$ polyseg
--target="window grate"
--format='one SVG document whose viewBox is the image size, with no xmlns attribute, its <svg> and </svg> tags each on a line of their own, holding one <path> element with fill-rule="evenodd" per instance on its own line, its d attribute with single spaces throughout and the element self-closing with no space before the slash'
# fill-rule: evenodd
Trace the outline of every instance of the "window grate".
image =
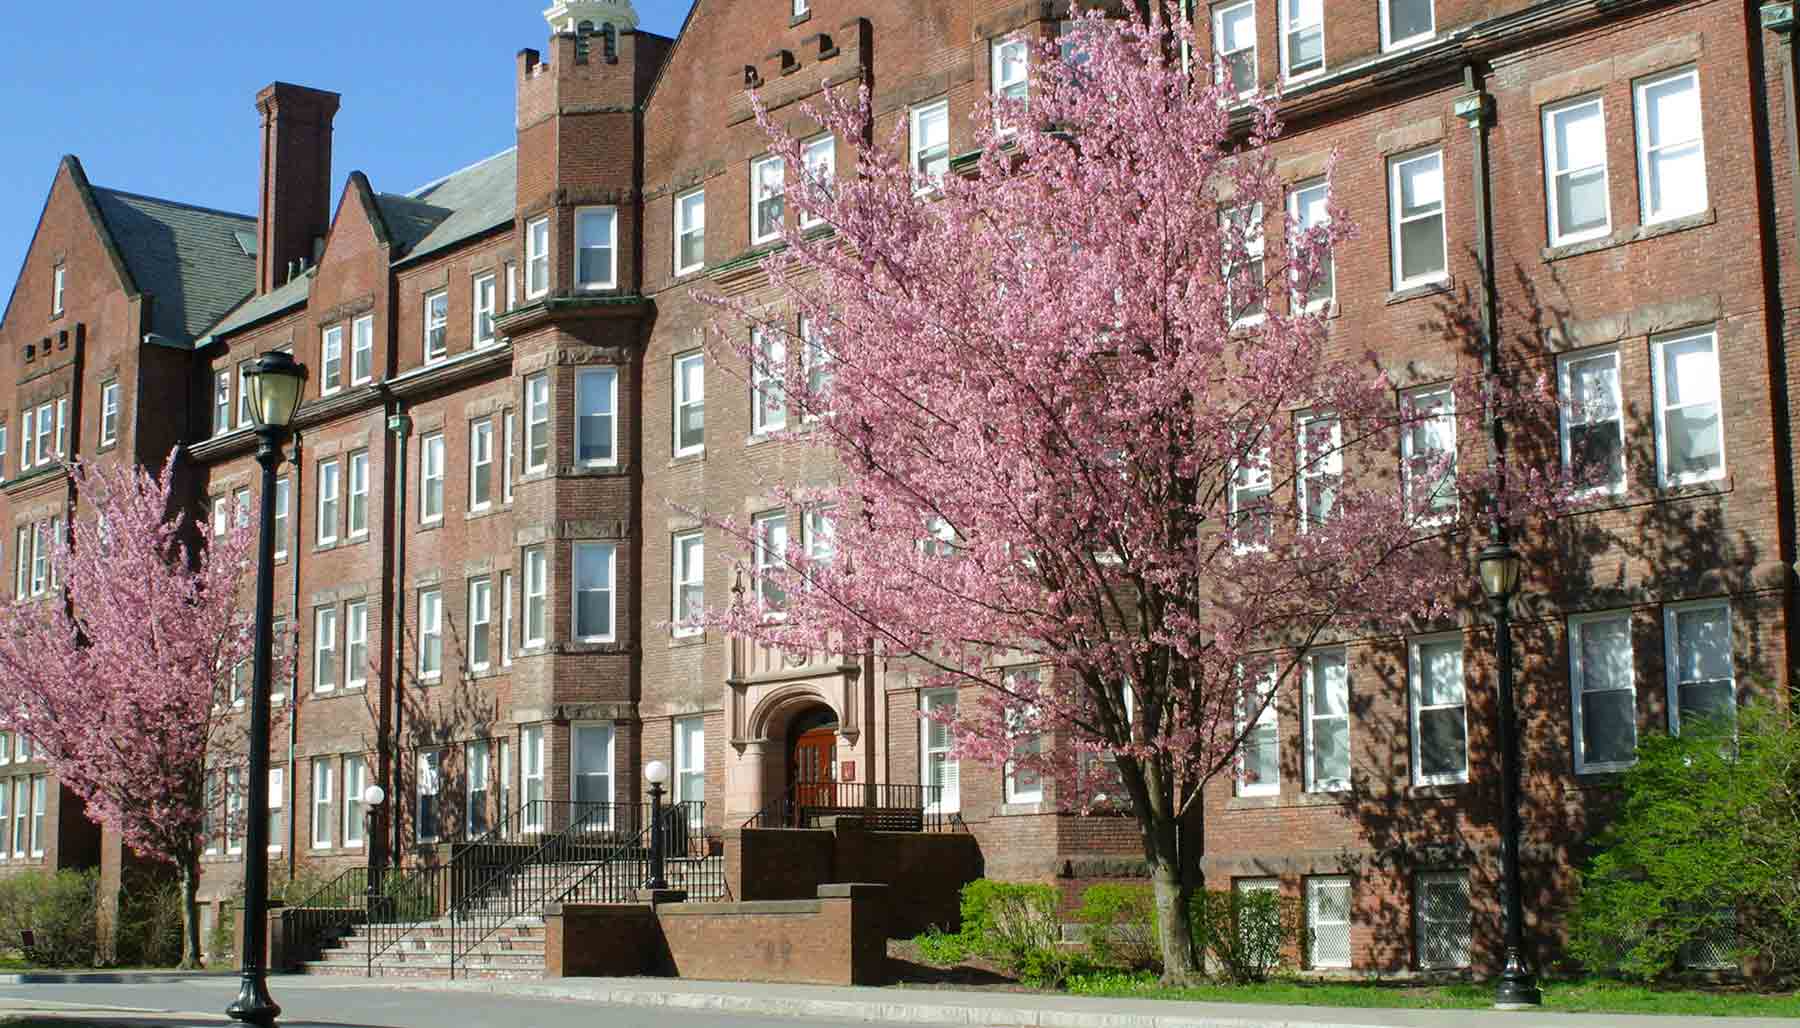
<svg viewBox="0 0 1800 1028">
<path fill-rule="evenodd" d="M 1415 896 L 1417 936 L 1416 947 L 1418 963 L 1421 969 L 1463 968 L 1468 966 L 1472 932 L 1469 887 L 1466 871 L 1420 873 L 1415 880 Z"/>
<path fill-rule="evenodd" d="M 1351 883 L 1347 877 L 1323 877 L 1309 879 L 1306 884 L 1307 920 L 1307 945 L 1308 965 L 1313 968 L 1347 968 L 1351 966 Z"/>
</svg>

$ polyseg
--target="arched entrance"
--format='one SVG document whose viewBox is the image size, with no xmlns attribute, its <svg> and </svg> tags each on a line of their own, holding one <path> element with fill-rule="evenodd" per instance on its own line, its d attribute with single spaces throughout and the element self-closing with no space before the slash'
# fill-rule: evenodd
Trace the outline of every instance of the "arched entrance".
<svg viewBox="0 0 1800 1028">
<path fill-rule="evenodd" d="M 833 805 L 837 770 L 838 715 L 829 708 L 821 705 L 799 711 L 790 724 L 787 734 L 786 759 L 787 780 L 794 805 L 799 808 Z"/>
</svg>

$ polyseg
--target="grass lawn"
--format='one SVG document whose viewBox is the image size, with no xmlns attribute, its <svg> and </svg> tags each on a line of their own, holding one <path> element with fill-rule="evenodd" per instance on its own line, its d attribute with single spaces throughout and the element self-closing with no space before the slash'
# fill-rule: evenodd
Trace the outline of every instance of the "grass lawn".
<svg viewBox="0 0 1800 1028">
<path fill-rule="evenodd" d="M 1492 1006 L 1492 985 L 1483 984 L 1422 985 L 1402 983 L 1275 981 L 1254 985 L 1205 985 L 1183 988 L 1165 988 L 1155 983 L 1110 974 L 1077 981 L 1072 991 L 1083 995 L 1199 1001 L 1373 1008 L 1482 1009 Z M 1544 983 L 1544 1009 L 1551 1011 L 1698 1016 L 1800 1017 L 1800 994 L 1762 994 L 1743 991 L 1654 988 L 1602 980 L 1573 980 Z"/>
</svg>

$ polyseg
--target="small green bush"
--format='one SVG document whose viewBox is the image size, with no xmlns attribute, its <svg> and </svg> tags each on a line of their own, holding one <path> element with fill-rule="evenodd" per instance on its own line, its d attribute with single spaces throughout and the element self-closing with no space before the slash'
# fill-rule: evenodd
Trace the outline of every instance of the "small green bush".
<svg viewBox="0 0 1800 1028">
<path fill-rule="evenodd" d="M 1072 995 L 1091 995 L 1114 996 L 1124 992 L 1142 991 L 1147 992 L 1160 988 L 1162 984 L 1157 974 L 1145 971 L 1131 972 L 1108 969 L 1084 973 L 1072 973 L 1065 983 L 1065 990 Z"/>
<path fill-rule="evenodd" d="M 182 957 L 183 896 L 180 882 L 169 880 L 167 876 L 142 873 L 132 876 L 120 892 L 116 960 L 125 965 L 169 967 L 180 965 Z"/>
<path fill-rule="evenodd" d="M 1191 902 L 1190 913 L 1197 947 L 1207 955 L 1210 964 L 1223 976 L 1237 983 L 1263 982 L 1281 965 L 1285 952 L 1297 942 L 1301 917 L 1298 902 L 1273 890 L 1195 891 Z"/>
<path fill-rule="evenodd" d="M 27 930 L 33 934 L 33 946 L 22 955 L 34 965 L 46 967 L 92 967 L 96 956 L 97 873 L 92 871 L 32 871 L 0 879 L 0 940 L 9 948 L 22 948 L 23 935 Z"/>
<path fill-rule="evenodd" d="M 968 945 L 962 935 L 947 933 L 934 924 L 925 932 L 912 940 L 924 961 L 939 966 L 952 966 L 962 963 L 970 954 Z"/>
<path fill-rule="evenodd" d="M 952 935 L 935 927 L 913 939 L 923 959 L 935 964 L 953 965 L 975 955 L 995 961 L 1023 982 L 1043 986 L 1059 986 L 1070 974 L 1092 969 L 1092 962 L 1062 944 L 1058 891 L 1051 885 L 1036 883 L 1010 883 L 982 879 L 966 884 L 961 893 L 961 929 Z"/>
<path fill-rule="evenodd" d="M 1083 892 L 1081 906 L 1075 913 L 1076 919 L 1084 924 L 1084 939 L 1095 962 L 1129 971 L 1159 969 L 1162 964 L 1153 891 L 1150 885 L 1139 883 L 1097 883 Z"/>
</svg>

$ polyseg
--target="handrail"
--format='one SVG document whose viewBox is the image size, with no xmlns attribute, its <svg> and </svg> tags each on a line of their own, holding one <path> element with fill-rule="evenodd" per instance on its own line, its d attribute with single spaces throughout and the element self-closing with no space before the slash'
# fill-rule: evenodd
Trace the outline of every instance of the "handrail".
<svg viewBox="0 0 1800 1028">
<path fill-rule="evenodd" d="M 328 930 L 347 927 L 367 913 L 367 866 L 358 866 L 346 869 L 299 902 L 284 906 L 281 912 L 284 939 L 288 940 L 287 950 L 290 955 L 311 949 L 318 937 Z"/>
<path fill-rule="evenodd" d="M 954 813 L 942 811 L 942 786 L 844 781 L 790 783 L 786 791 L 742 823 L 744 828 L 807 828 L 818 818 L 835 815 L 861 816 L 871 821 L 871 827 L 890 830 L 943 831 L 950 827 Z"/>
</svg>

